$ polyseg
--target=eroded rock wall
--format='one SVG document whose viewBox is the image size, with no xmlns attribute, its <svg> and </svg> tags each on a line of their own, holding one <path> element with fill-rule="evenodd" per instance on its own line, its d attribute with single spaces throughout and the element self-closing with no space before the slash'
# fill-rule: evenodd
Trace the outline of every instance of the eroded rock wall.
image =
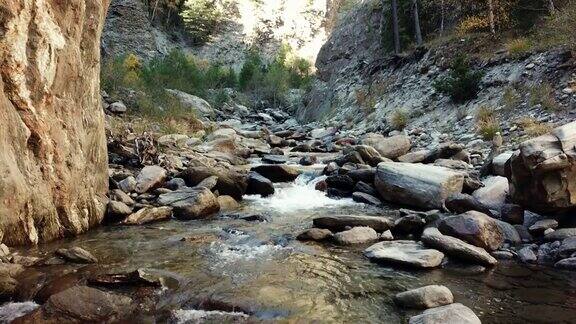
<svg viewBox="0 0 576 324">
<path fill-rule="evenodd" d="M 107 160 L 103 113 L 100 101 L 99 71 L 100 65 L 100 36 L 109 0 L 6 0 L 0 2 L 0 228 L 3 233 L 3 242 L 9 245 L 34 244 L 81 233 L 101 222 L 104 213 L 107 188 Z"/>
</svg>

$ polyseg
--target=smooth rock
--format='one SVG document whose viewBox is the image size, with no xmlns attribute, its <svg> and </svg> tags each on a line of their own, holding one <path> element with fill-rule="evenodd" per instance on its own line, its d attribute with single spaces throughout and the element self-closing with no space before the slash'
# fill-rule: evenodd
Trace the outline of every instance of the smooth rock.
<svg viewBox="0 0 576 324">
<path fill-rule="evenodd" d="M 560 228 L 562 229 L 558 229 L 551 233 L 545 235 L 544 238 L 545 241 L 561 241 L 568 238 L 576 236 L 576 228 Z"/>
<path fill-rule="evenodd" d="M 310 241 L 308 240 L 317 241 L 321 241 L 333 238 L 333 234 L 330 230 L 326 229 L 315 228 L 311 228 L 311 229 L 306 230 L 297 236 L 297 239 L 301 241 Z"/>
<path fill-rule="evenodd" d="M 217 197 L 218 203 L 220 207 L 220 211 L 232 211 L 237 209 L 241 206 L 240 205 L 233 197 L 225 195 L 223 195 Z"/>
<path fill-rule="evenodd" d="M 313 221 L 314 226 L 321 228 L 325 228 L 334 231 L 341 231 L 346 230 L 346 227 L 370 227 L 379 232 L 385 231 L 391 228 L 393 224 L 390 219 L 384 217 L 374 216 L 363 216 L 343 215 L 338 216 L 326 216 L 315 218 Z"/>
<path fill-rule="evenodd" d="M 172 216 L 172 207 L 145 207 L 132 214 L 122 221 L 122 224 L 127 225 L 141 225 L 154 222 L 166 220 L 170 219 Z"/>
<path fill-rule="evenodd" d="M 299 170 L 293 167 L 285 165 L 261 165 L 252 168 L 251 170 L 259 174 L 273 182 L 289 182 L 293 181 L 297 178 L 300 173 Z"/>
<path fill-rule="evenodd" d="M 334 238 L 336 242 L 341 245 L 347 245 L 360 244 L 372 242 L 378 240 L 378 233 L 373 229 L 369 227 L 353 227 L 352 229 L 340 232 L 334 234 Z"/>
<path fill-rule="evenodd" d="M 369 205 L 378 206 L 382 205 L 382 202 L 377 198 L 369 194 L 361 192 L 353 192 L 352 197 L 353 200 L 360 203 L 364 203 Z"/>
<path fill-rule="evenodd" d="M 152 189 L 161 185 L 167 176 L 167 172 L 163 167 L 155 166 L 145 166 L 140 172 L 136 178 L 136 184 L 135 191 L 138 193 L 143 193 L 147 192 Z"/>
<path fill-rule="evenodd" d="M 432 227 L 424 229 L 421 239 L 425 245 L 439 250 L 451 257 L 468 262 L 478 263 L 483 265 L 490 266 L 497 264 L 497 260 L 488 253 L 485 249 L 478 247 L 472 245 L 452 236 L 444 235 L 437 229 Z"/>
<path fill-rule="evenodd" d="M 428 309 L 421 314 L 410 318 L 409 324 L 481 324 L 480 320 L 470 308 L 458 303 Z"/>
<path fill-rule="evenodd" d="M 405 266 L 424 269 L 438 267 L 441 263 L 444 257 L 444 254 L 438 250 L 425 248 L 421 243 L 412 241 L 384 241 L 375 244 L 365 250 L 364 255 L 374 261 L 385 264 Z"/>
<path fill-rule="evenodd" d="M 429 285 L 397 294 L 395 295 L 394 300 L 399 306 L 407 308 L 425 309 L 437 307 L 452 304 L 454 299 L 452 292 L 447 287 L 438 285 Z"/>
<path fill-rule="evenodd" d="M 63 248 L 56 250 L 56 254 L 61 257 L 68 261 L 76 263 L 97 263 L 98 259 L 89 252 L 82 248 L 78 247 L 67 248 Z"/>
<path fill-rule="evenodd" d="M 484 187 L 481 188 L 473 192 L 472 196 L 478 200 L 483 205 L 491 209 L 495 210 L 500 211 L 502 207 L 506 202 L 506 198 L 509 192 L 509 188 L 508 179 L 504 177 L 499 176 L 495 176 L 484 179 Z"/>
<path fill-rule="evenodd" d="M 387 138 L 379 134 L 370 133 L 365 136 L 366 137 L 362 140 L 362 144 L 370 146 L 374 148 L 383 157 L 391 159 L 395 159 L 407 153 L 411 149 L 410 137 L 405 135 L 398 135 Z"/>
<path fill-rule="evenodd" d="M 158 196 L 158 203 L 165 206 L 169 206 L 173 207 L 173 214 L 175 218 L 182 220 L 202 219 L 214 214 L 220 210 L 220 206 L 216 197 L 210 190 L 202 187 L 198 188 L 191 188 L 178 190 Z"/>
<path fill-rule="evenodd" d="M 558 227 L 558 223 L 559 222 L 554 219 L 544 219 L 538 221 L 529 227 L 529 232 L 533 235 L 542 235 L 548 229 L 555 229 Z"/>
<path fill-rule="evenodd" d="M 441 220 L 438 227 L 443 234 L 453 236 L 461 239 L 469 243 L 487 250 L 492 251 L 501 247 L 504 242 L 504 235 L 497 223 L 496 220 L 482 213 L 475 211 L 470 211 L 459 215 L 447 217 Z"/>
</svg>

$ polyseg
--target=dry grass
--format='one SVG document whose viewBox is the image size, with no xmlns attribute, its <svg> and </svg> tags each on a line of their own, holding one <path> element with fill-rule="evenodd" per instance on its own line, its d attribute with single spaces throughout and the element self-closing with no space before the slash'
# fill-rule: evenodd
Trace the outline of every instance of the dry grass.
<svg viewBox="0 0 576 324">
<path fill-rule="evenodd" d="M 510 86 L 509 86 L 504 89 L 503 95 L 501 100 L 501 104 L 503 105 L 505 110 L 511 110 L 515 109 L 520 105 L 521 101 L 521 97 L 520 95 L 514 87 Z"/>
<path fill-rule="evenodd" d="M 528 53 L 532 48 L 532 46 L 530 40 L 526 38 L 517 38 L 511 40 L 506 43 L 506 48 L 509 54 L 514 57 L 519 57 Z"/>
<path fill-rule="evenodd" d="M 534 117 L 522 117 L 516 121 L 516 124 L 523 129 L 526 134 L 529 138 L 533 138 L 549 133 L 553 128 L 552 124 L 537 121 Z"/>
<path fill-rule="evenodd" d="M 554 96 L 554 90 L 552 86 L 548 83 L 541 83 L 539 84 L 534 84 L 528 88 L 529 96 L 529 104 L 532 106 L 541 105 L 544 109 L 552 111 L 557 110 L 559 108 Z"/>
<path fill-rule="evenodd" d="M 498 120 L 494 117 L 491 117 L 477 122 L 476 126 L 477 132 L 480 136 L 481 135 L 484 140 L 492 140 L 496 134 L 500 132 L 501 130 Z"/>
<path fill-rule="evenodd" d="M 480 106 L 476 112 L 476 114 L 475 118 L 477 122 L 482 122 L 491 119 L 495 119 L 496 115 L 496 113 L 494 109 L 490 107 L 486 106 Z"/>
<path fill-rule="evenodd" d="M 403 109 L 398 109 L 391 114 L 389 120 L 390 125 L 396 130 L 403 130 L 407 125 L 409 121 L 409 114 Z"/>
</svg>

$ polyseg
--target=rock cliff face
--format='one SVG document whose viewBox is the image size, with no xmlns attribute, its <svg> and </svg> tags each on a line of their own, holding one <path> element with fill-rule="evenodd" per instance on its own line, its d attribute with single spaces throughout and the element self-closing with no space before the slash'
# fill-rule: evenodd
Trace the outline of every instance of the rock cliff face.
<svg viewBox="0 0 576 324">
<path fill-rule="evenodd" d="M 108 4 L 108 0 L 11 0 L 0 2 L 0 229 L 3 233 L 3 242 L 9 245 L 33 244 L 83 232 L 100 222 L 104 213 L 107 188 L 107 161 L 104 119 L 100 101 L 99 72 L 101 30 Z"/>
</svg>

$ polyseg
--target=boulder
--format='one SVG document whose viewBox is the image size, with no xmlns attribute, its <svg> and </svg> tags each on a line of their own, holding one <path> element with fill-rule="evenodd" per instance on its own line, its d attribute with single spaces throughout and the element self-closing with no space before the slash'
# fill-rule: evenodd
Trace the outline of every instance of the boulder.
<svg viewBox="0 0 576 324">
<path fill-rule="evenodd" d="M 216 176 L 211 176 L 206 178 L 196 185 L 195 187 L 198 188 L 202 187 L 211 190 L 213 190 L 216 186 L 218 182 L 218 177 Z"/>
<path fill-rule="evenodd" d="M 534 246 L 528 246 L 521 248 L 517 253 L 519 258 L 521 262 L 532 264 L 537 262 L 537 256 L 534 250 Z"/>
<path fill-rule="evenodd" d="M 420 216 L 416 214 L 410 214 L 395 220 L 394 225 L 394 231 L 407 234 L 420 234 L 427 222 Z"/>
<path fill-rule="evenodd" d="M 390 159 L 395 159 L 407 153 L 411 149 L 410 137 L 405 135 L 398 135 L 386 138 L 382 135 L 373 133 L 368 133 L 362 141 L 362 144 L 373 147 L 381 156 Z"/>
<path fill-rule="evenodd" d="M 536 221 L 533 225 L 531 225 L 528 229 L 531 235 L 543 235 L 546 230 L 549 229 L 556 229 L 558 226 L 558 221 L 554 219 L 544 219 Z"/>
<path fill-rule="evenodd" d="M 261 195 L 262 197 L 266 197 L 274 194 L 275 190 L 272 181 L 262 176 L 256 172 L 250 172 L 248 176 L 248 184 L 247 188 L 246 193 L 250 195 L 257 194 Z"/>
<path fill-rule="evenodd" d="M 361 192 L 353 192 L 352 197 L 353 200 L 357 202 L 375 206 L 379 206 L 383 203 L 377 198 L 369 194 Z"/>
<path fill-rule="evenodd" d="M 429 156 L 430 152 L 429 150 L 418 150 L 420 151 L 411 152 L 401 156 L 397 158 L 399 162 L 410 163 L 419 163 L 424 162 L 427 158 Z"/>
<path fill-rule="evenodd" d="M 485 249 L 471 245 L 455 237 L 444 235 L 437 229 L 432 227 L 424 229 L 421 239 L 425 245 L 439 250 L 451 257 L 464 261 L 476 263 L 487 266 L 491 266 L 497 264 L 497 260 L 488 253 Z"/>
<path fill-rule="evenodd" d="M 492 163 L 492 171 L 495 175 L 499 176 L 506 177 L 506 171 L 509 166 L 509 164 L 511 159 L 514 154 L 514 152 L 508 151 L 500 154 L 493 158 Z"/>
<path fill-rule="evenodd" d="M 333 234 L 330 230 L 326 229 L 315 228 L 311 228 L 311 229 L 306 230 L 297 236 L 297 239 L 301 241 L 321 241 L 333 238 Z"/>
<path fill-rule="evenodd" d="M 152 207 L 145 207 L 125 218 L 122 222 L 122 224 L 127 225 L 140 225 L 170 219 L 172 215 L 172 207 L 160 207 L 156 208 Z"/>
<path fill-rule="evenodd" d="M 56 254 L 66 260 L 71 262 L 78 263 L 97 263 L 98 259 L 89 252 L 82 248 L 78 247 L 67 248 L 63 248 L 56 250 Z"/>
<path fill-rule="evenodd" d="M 367 194 L 374 197 L 378 197 L 379 195 L 378 193 L 373 186 L 369 184 L 362 181 L 358 181 L 360 182 L 357 182 L 353 189 L 353 192 L 359 192 Z"/>
<path fill-rule="evenodd" d="M 482 213 L 475 211 L 470 211 L 459 215 L 447 217 L 441 220 L 438 227 L 443 234 L 456 237 L 476 246 L 481 247 L 489 251 L 495 250 L 501 247 L 504 241 L 504 235 L 497 223 L 496 220 Z"/>
<path fill-rule="evenodd" d="M 135 308 L 131 298 L 117 294 L 113 294 L 85 286 L 75 286 L 51 296 L 46 303 L 32 312 L 20 318 L 16 319 L 13 323 L 109 323 L 126 321 Z"/>
<path fill-rule="evenodd" d="M 425 309 L 437 307 L 452 304 L 454 299 L 452 292 L 447 287 L 438 285 L 429 285 L 397 294 L 395 295 L 394 299 L 395 303 L 402 307 L 408 308 Z"/>
<path fill-rule="evenodd" d="M 0 273 L 0 300 L 3 301 L 7 301 L 11 298 L 12 298 L 18 286 L 18 282 L 10 275 L 7 273 Z"/>
<path fill-rule="evenodd" d="M 108 204 L 107 213 L 106 217 L 107 221 L 114 221 L 121 220 L 128 216 L 128 215 L 132 214 L 132 208 L 121 202 L 117 201 L 110 201 Z"/>
<path fill-rule="evenodd" d="M 497 219 L 495 220 L 502 233 L 504 237 L 504 242 L 509 244 L 516 245 L 522 243 L 522 239 L 516 228 L 512 225 L 506 222 Z"/>
<path fill-rule="evenodd" d="M 569 258 L 563 259 L 555 263 L 554 266 L 556 268 L 566 270 L 576 270 L 576 257 L 571 257 L 573 258 Z"/>
<path fill-rule="evenodd" d="M 334 238 L 336 243 L 342 245 L 347 245 L 360 244 L 372 242 L 378 240 L 378 233 L 373 229 L 369 227 L 353 227 L 352 229 L 340 232 L 334 234 Z"/>
<path fill-rule="evenodd" d="M 471 195 L 460 193 L 450 195 L 447 199 L 445 205 L 448 210 L 454 213 L 463 213 L 471 210 L 481 212 L 488 215 L 492 215 L 492 212 L 475 198 Z"/>
<path fill-rule="evenodd" d="M 211 117 L 214 113 L 214 111 L 210 104 L 205 100 L 196 96 L 187 93 L 179 90 L 171 89 L 166 89 L 166 92 L 176 98 L 181 104 L 185 108 L 197 113 L 198 114 L 205 117 Z"/>
<path fill-rule="evenodd" d="M 211 191 L 202 187 L 198 188 L 190 188 L 182 189 L 161 195 L 158 198 L 158 203 L 165 206 L 169 206 L 173 207 L 173 214 L 175 218 L 182 220 L 202 219 L 216 213 L 221 209 L 217 198 Z"/>
<path fill-rule="evenodd" d="M 500 211 L 500 218 L 504 221 L 511 224 L 515 225 L 524 223 L 524 215 L 525 211 L 523 207 L 519 205 L 513 204 L 504 204 Z"/>
<path fill-rule="evenodd" d="M 352 170 L 346 173 L 347 176 L 351 178 L 354 182 L 357 182 L 362 181 L 366 183 L 374 183 L 376 168 L 364 168 L 362 169 Z"/>
<path fill-rule="evenodd" d="M 263 176 L 271 181 L 275 183 L 280 182 L 289 182 L 293 181 L 298 177 L 300 173 L 298 169 L 290 166 L 284 165 L 261 165 L 252 168 L 251 170 Z"/>
<path fill-rule="evenodd" d="M 246 191 L 248 183 L 247 175 L 234 170 L 221 167 L 211 167 L 197 166 L 191 167 L 180 173 L 178 177 L 183 178 L 188 186 L 193 187 L 197 185 L 207 178 L 215 175 L 218 179 L 216 186 L 213 189 L 218 191 L 222 195 L 228 195 L 239 201 L 241 200 Z"/>
<path fill-rule="evenodd" d="M 108 106 L 108 110 L 111 112 L 121 114 L 126 112 L 127 111 L 127 107 L 126 106 L 123 102 L 119 101 L 113 103 Z"/>
<path fill-rule="evenodd" d="M 522 143 L 519 151 L 512 156 L 509 167 L 510 183 L 510 194 L 513 201 L 533 211 L 544 213 L 557 213 L 568 212 L 576 210 L 576 122 L 572 122 L 555 129 L 548 134 L 534 138 Z"/>
<path fill-rule="evenodd" d="M 135 191 L 138 193 L 144 193 L 150 190 L 160 186 L 165 180 L 167 175 L 167 171 L 163 168 L 159 166 L 153 165 L 155 166 L 145 166 L 140 172 L 136 178 L 136 184 Z"/>
<path fill-rule="evenodd" d="M 446 324 L 450 323 L 459 324 L 481 324 L 480 320 L 470 308 L 458 303 L 442 306 L 426 310 L 421 314 L 410 318 L 409 324 Z"/>
<path fill-rule="evenodd" d="M 124 179 L 118 182 L 118 185 L 119 189 L 126 193 L 130 193 L 135 191 L 137 182 L 136 183 L 136 178 L 132 176 L 129 176 Z"/>
<path fill-rule="evenodd" d="M 544 235 L 544 240 L 547 241 L 561 241 L 568 238 L 576 236 L 576 228 L 561 228 L 563 229 L 558 229 L 550 233 Z"/>
<path fill-rule="evenodd" d="M 386 200 L 394 203 L 412 206 L 427 209 L 443 209 L 445 201 L 450 195 L 461 193 L 463 186 L 464 177 L 462 173 L 456 172 L 445 168 L 421 164 L 400 163 L 392 162 L 383 162 L 378 165 L 375 178 L 375 186 L 381 197 Z"/>
<path fill-rule="evenodd" d="M 424 247 L 421 243 L 412 241 L 401 241 L 385 241 L 377 243 L 368 248 L 364 251 L 364 255 L 374 261 L 385 264 L 397 265 L 424 269 L 438 267 L 441 263 L 444 257 L 443 253 L 437 250 Z"/>
<path fill-rule="evenodd" d="M 220 207 L 220 211 L 232 211 L 237 209 L 241 206 L 239 204 L 233 197 L 225 195 L 217 196 L 217 200 Z"/>
<path fill-rule="evenodd" d="M 376 166 L 378 163 L 383 162 L 387 158 L 383 158 L 379 152 L 374 148 L 370 146 L 366 145 L 358 145 L 354 147 L 354 149 L 358 154 L 360 154 L 361 159 L 367 163 L 372 166 Z"/>
<path fill-rule="evenodd" d="M 576 237 L 568 237 L 562 241 L 560 246 L 558 249 L 558 256 L 562 258 L 568 258 L 573 255 L 576 251 Z"/>
<path fill-rule="evenodd" d="M 495 176 L 484 179 L 484 187 L 481 188 L 473 192 L 472 196 L 485 206 L 491 209 L 495 210 L 500 211 L 502 207 L 506 202 L 506 198 L 509 192 L 509 186 L 508 181 L 506 178 L 499 176 Z"/>
<path fill-rule="evenodd" d="M 0 12 L 0 80 L 0 229 L 4 234 L 3 243 L 12 246 L 42 243 L 65 237 L 78 235 L 96 226 L 103 220 L 106 210 L 108 187 L 108 160 L 105 130 L 105 121 L 100 92 L 100 40 L 109 1 L 96 1 L 72 0 L 64 2 L 48 0 L 44 1 L 2 1 Z"/>
<path fill-rule="evenodd" d="M 378 232 L 382 232 L 387 230 L 392 227 L 392 222 L 388 218 L 377 216 L 363 216 L 343 215 L 338 216 L 325 216 L 316 218 L 312 221 L 315 227 L 329 229 L 333 231 L 341 231 L 346 230 L 346 227 L 370 227 Z"/>
<path fill-rule="evenodd" d="M 325 180 L 329 188 L 333 188 L 341 190 L 346 192 L 350 192 L 352 191 L 355 184 L 355 182 L 350 176 L 346 175 L 330 175 Z"/>
</svg>

